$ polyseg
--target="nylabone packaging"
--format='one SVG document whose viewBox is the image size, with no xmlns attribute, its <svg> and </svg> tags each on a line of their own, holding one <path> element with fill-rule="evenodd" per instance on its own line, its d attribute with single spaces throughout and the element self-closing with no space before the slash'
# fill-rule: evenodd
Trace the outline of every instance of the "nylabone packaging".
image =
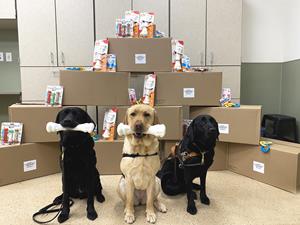
<svg viewBox="0 0 300 225">
<path fill-rule="evenodd" d="M 191 71 L 191 68 L 190 59 L 187 55 L 183 55 L 182 58 L 182 68 L 183 72 L 187 72 Z"/>
<path fill-rule="evenodd" d="M 177 72 L 181 72 L 183 71 L 182 64 L 182 60 L 184 52 L 184 42 L 181 40 L 172 40 L 172 55 L 173 71 Z"/>
<path fill-rule="evenodd" d="M 114 140 L 115 129 L 116 125 L 117 110 L 116 108 L 112 108 L 105 112 L 103 126 L 102 136 L 105 140 L 112 141 Z"/>
<path fill-rule="evenodd" d="M 153 107 L 154 107 L 155 94 L 156 78 L 156 74 L 148 74 L 147 76 L 146 74 L 144 81 L 143 98 L 142 102 L 145 104 L 149 105 Z"/>
<path fill-rule="evenodd" d="M 22 123 L 12 122 L 3 122 L 1 125 L 1 145 L 18 145 L 21 143 L 22 137 L 22 133 L 23 125 Z"/>
<path fill-rule="evenodd" d="M 155 29 L 154 26 L 154 13 L 148 12 L 142 12 L 141 14 L 140 12 L 139 30 L 139 36 L 145 38 L 153 38 L 154 36 Z"/>
<path fill-rule="evenodd" d="M 132 25 L 133 26 L 132 29 L 132 33 L 131 37 L 138 38 L 139 36 L 139 27 L 140 15 L 139 11 L 129 10 L 130 11 L 125 11 L 125 20 L 128 20 L 133 22 Z"/>
<path fill-rule="evenodd" d="M 135 89 L 133 89 L 129 88 L 128 91 L 130 104 L 132 105 L 136 104 L 137 100 Z"/>
<path fill-rule="evenodd" d="M 232 97 L 231 90 L 230 88 L 222 88 L 222 93 L 221 97 L 220 102 L 222 106 L 227 102 L 231 102 Z"/>
<path fill-rule="evenodd" d="M 110 72 L 116 72 L 117 63 L 116 60 L 116 55 L 114 54 L 107 54 L 107 71 Z"/>
<path fill-rule="evenodd" d="M 45 100 L 45 105 L 48 106 L 62 106 L 63 92 L 63 87 L 58 85 L 48 85 L 46 89 Z"/>
<path fill-rule="evenodd" d="M 95 41 L 95 45 L 93 59 L 93 67 L 94 71 L 101 71 L 105 72 L 107 68 L 107 63 L 108 45 L 108 39 L 103 39 L 105 40 L 97 40 Z"/>
</svg>

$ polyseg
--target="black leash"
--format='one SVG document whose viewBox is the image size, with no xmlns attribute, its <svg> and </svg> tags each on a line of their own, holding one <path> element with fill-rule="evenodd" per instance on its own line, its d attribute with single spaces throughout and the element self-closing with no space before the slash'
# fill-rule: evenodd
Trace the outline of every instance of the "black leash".
<svg viewBox="0 0 300 225">
<path fill-rule="evenodd" d="M 44 224 L 52 222 L 52 221 L 58 217 L 61 212 L 62 208 L 62 194 L 54 199 L 53 203 L 50 204 L 40 209 L 38 212 L 34 213 L 32 217 L 33 221 L 39 224 Z M 50 214 L 51 213 L 57 213 L 52 219 L 45 221 L 41 221 L 35 218 L 37 217 L 37 216 L 46 214 Z M 69 207 L 71 207 L 74 203 L 75 202 L 71 199 L 69 199 Z M 59 206 L 60 204 L 60 207 L 58 208 L 52 208 Z"/>
<path fill-rule="evenodd" d="M 124 153 L 123 152 L 122 157 L 129 157 L 133 158 L 140 157 L 145 157 L 154 156 L 158 155 L 158 152 L 151 154 L 142 154 L 144 155 L 138 154 L 139 153 L 133 154 Z"/>
</svg>

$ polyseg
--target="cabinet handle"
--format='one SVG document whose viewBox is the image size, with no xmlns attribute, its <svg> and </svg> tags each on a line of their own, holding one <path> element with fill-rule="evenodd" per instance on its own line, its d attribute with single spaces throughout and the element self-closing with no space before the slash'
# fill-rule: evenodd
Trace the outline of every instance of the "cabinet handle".
<svg viewBox="0 0 300 225">
<path fill-rule="evenodd" d="M 62 64 L 65 64 L 65 57 L 63 52 L 61 52 L 61 60 Z"/>
<path fill-rule="evenodd" d="M 204 66 L 204 56 L 203 52 L 201 52 L 200 57 L 200 65 L 203 66 Z"/>
<path fill-rule="evenodd" d="M 210 54 L 210 65 L 213 65 L 214 61 L 214 55 L 212 51 Z"/>
<path fill-rule="evenodd" d="M 54 56 L 53 52 L 50 53 L 51 61 L 52 66 L 54 63 Z"/>
</svg>

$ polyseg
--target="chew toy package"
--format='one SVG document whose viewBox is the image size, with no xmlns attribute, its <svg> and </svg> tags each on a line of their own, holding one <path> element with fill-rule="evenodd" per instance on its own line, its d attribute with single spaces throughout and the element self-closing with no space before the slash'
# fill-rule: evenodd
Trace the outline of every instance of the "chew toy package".
<svg viewBox="0 0 300 225">
<path fill-rule="evenodd" d="M 156 78 L 156 74 L 148 74 L 147 76 L 146 74 L 144 81 L 143 98 L 142 103 L 145 104 L 149 105 L 153 107 L 154 107 L 155 94 Z"/>
<path fill-rule="evenodd" d="M 130 11 L 126 11 L 125 14 L 125 20 L 130 21 L 132 21 L 131 26 L 132 24 L 131 33 L 131 37 L 138 38 L 139 36 L 139 27 L 140 15 L 139 11 L 135 11 L 131 10 Z"/>
<path fill-rule="evenodd" d="M 114 54 L 108 54 L 107 57 L 107 71 L 110 72 L 116 72 L 117 64 L 116 59 L 116 55 Z"/>
<path fill-rule="evenodd" d="M 182 60 L 184 52 L 184 42 L 180 40 L 172 40 L 172 55 L 173 71 L 176 72 L 181 72 L 183 71 L 182 64 Z"/>
<path fill-rule="evenodd" d="M 186 55 L 183 55 L 182 58 L 182 68 L 183 72 L 190 72 L 191 70 L 190 58 Z"/>
<path fill-rule="evenodd" d="M 46 90 L 45 101 L 45 105 L 48 106 L 62 106 L 63 92 L 63 87 L 61 86 L 56 86 L 48 85 Z"/>
<path fill-rule="evenodd" d="M 93 59 L 93 67 L 94 71 L 106 71 L 107 69 L 107 63 L 108 45 L 108 40 L 106 39 L 102 40 L 97 40 L 95 41 L 95 45 Z"/>
<path fill-rule="evenodd" d="M 23 124 L 22 123 L 10 122 L 3 122 L 1 125 L 1 145 L 18 145 L 21 143 L 22 135 Z"/>
<path fill-rule="evenodd" d="M 220 102 L 223 107 L 240 107 L 240 104 L 238 103 L 234 103 L 230 100 L 232 100 L 232 96 L 231 89 L 229 88 L 222 88 L 222 93 L 221 97 Z"/>
<path fill-rule="evenodd" d="M 139 36 L 145 38 L 153 38 L 155 33 L 154 17 L 154 13 L 148 12 L 142 12 L 141 14 L 140 12 L 139 30 L 140 33 Z"/>
<path fill-rule="evenodd" d="M 112 108 L 105 112 L 103 126 L 102 137 L 106 140 L 113 141 L 114 139 L 115 132 L 116 120 L 117 114 L 117 110 L 116 108 Z"/>
<path fill-rule="evenodd" d="M 133 36 L 134 22 L 128 19 L 117 19 L 116 22 L 116 37 L 131 37 Z"/>
<path fill-rule="evenodd" d="M 137 103 L 137 99 L 135 89 L 133 89 L 129 88 L 128 91 L 129 96 L 130 104 L 133 105 Z"/>
</svg>

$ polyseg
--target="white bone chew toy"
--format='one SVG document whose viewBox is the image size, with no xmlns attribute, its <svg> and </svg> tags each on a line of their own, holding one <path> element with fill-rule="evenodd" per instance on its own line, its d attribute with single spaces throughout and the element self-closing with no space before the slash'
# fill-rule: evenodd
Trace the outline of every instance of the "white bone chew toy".
<svg viewBox="0 0 300 225">
<path fill-rule="evenodd" d="M 62 131 L 70 130 L 73 131 L 79 131 L 87 133 L 91 133 L 94 129 L 94 124 L 92 123 L 86 123 L 77 125 L 75 128 L 66 128 L 64 127 L 60 124 L 52 122 L 48 122 L 46 126 L 46 129 L 48 133 Z"/>
<path fill-rule="evenodd" d="M 163 124 L 157 124 L 159 125 L 154 125 L 149 127 L 149 129 L 143 134 L 149 134 L 154 136 L 159 137 L 161 138 L 165 136 L 166 130 L 166 126 Z M 134 134 L 135 132 L 131 130 L 130 126 L 122 123 L 120 123 L 117 128 L 117 131 L 119 136 L 123 136 L 131 134 Z"/>
</svg>

